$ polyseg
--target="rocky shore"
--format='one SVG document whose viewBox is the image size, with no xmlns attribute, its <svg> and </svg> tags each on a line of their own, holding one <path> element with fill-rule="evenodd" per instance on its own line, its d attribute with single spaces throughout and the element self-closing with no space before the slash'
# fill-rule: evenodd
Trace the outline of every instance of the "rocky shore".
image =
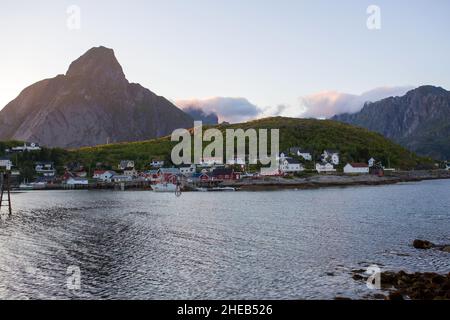
<svg viewBox="0 0 450 320">
<path fill-rule="evenodd" d="M 310 189 L 328 187 L 335 187 L 381 185 L 394 184 L 404 182 L 411 182 L 427 180 L 442 179 L 450 179 L 450 171 L 440 170 L 431 170 L 429 171 L 402 171 L 390 173 L 384 177 L 380 177 L 376 175 L 314 175 L 302 178 L 298 177 L 289 178 L 275 177 L 267 177 L 260 179 L 247 179 L 235 182 L 227 182 L 221 185 L 228 186 L 237 188 L 248 191 L 272 190 L 287 189 Z"/>
<path fill-rule="evenodd" d="M 380 273 L 380 280 L 381 290 L 387 294 L 378 293 L 364 297 L 368 299 L 401 300 L 450 300 L 450 272 L 447 274 L 440 274 L 432 272 L 428 272 L 420 273 L 421 272 L 409 273 L 402 270 L 397 272 L 387 271 Z M 429 241 L 417 239 L 413 243 L 413 247 L 419 250 L 428 250 L 432 249 L 450 253 L 450 245 L 436 245 Z M 369 277 L 362 268 L 361 270 L 352 270 L 352 278 L 356 281 L 367 281 Z"/>
</svg>

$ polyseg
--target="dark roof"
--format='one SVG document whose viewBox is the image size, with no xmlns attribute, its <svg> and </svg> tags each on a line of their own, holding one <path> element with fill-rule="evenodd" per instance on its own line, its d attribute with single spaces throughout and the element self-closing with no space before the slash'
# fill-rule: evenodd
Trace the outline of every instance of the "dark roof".
<svg viewBox="0 0 450 320">
<path fill-rule="evenodd" d="M 355 168 L 367 168 L 368 166 L 368 164 L 364 163 L 350 163 L 351 166 Z"/>
<path fill-rule="evenodd" d="M 225 175 L 232 175 L 233 171 L 232 169 L 226 168 L 218 168 L 216 169 L 212 172 L 213 177 L 214 176 Z"/>
<path fill-rule="evenodd" d="M 300 164 L 300 161 L 299 161 L 295 159 L 289 158 L 284 159 L 290 164 Z"/>
</svg>

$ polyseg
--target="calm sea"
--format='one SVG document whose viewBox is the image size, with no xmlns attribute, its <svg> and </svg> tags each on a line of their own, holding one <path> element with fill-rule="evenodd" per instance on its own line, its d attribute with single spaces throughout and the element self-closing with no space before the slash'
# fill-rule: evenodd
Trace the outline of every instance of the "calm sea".
<svg viewBox="0 0 450 320">
<path fill-rule="evenodd" d="M 14 215 L 9 218 L 4 215 L 0 223 L 0 298 L 7 299 L 117 299 L 121 298 L 140 299 L 331 299 L 338 295 L 357 298 L 374 292 L 351 278 L 351 270 L 376 264 L 383 270 L 450 272 L 450 254 L 437 251 L 417 251 L 410 245 L 415 238 L 422 238 L 438 243 L 450 243 L 450 179 L 375 187 L 358 187 L 266 192 L 184 193 L 179 199 L 173 194 L 147 192 L 79 191 L 38 191 L 13 194 Z M 80 269 L 80 287 L 67 286 L 73 272 Z"/>
</svg>

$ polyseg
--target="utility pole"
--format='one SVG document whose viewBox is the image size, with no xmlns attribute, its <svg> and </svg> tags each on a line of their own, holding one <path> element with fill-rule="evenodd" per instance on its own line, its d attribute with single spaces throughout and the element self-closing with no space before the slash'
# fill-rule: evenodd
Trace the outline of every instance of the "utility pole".
<svg viewBox="0 0 450 320">
<path fill-rule="evenodd" d="M 12 210 L 10 194 L 10 173 L 8 172 L 3 172 L 5 173 L 1 173 L 0 195 L 0 211 L 3 206 L 8 207 L 8 211 L 10 216 L 12 214 Z M 6 195 L 7 199 L 3 199 Z M 6 203 L 8 204 L 3 204 Z"/>
</svg>

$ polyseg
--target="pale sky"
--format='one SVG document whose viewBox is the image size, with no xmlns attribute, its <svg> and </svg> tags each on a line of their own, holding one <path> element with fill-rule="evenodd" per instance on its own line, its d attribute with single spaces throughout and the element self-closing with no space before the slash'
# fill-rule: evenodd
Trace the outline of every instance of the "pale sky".
<svg viewBox="0 0 450 320">
<path fill-rule="evenodd" d="M 80 1 L 42 0 L 38 1 L 2 0 L 0 14 L 0 109 L 16 96 L 27 86 L 39 80 L 65 73 L 70 63 L 90 48 L 101 45 L 113 48 L 129 81 L 139 83 L 158 94 L 174 101 L 182 99 L 203 99 L 217 97 L 241 97 L 262 108 L 277 106 L 281 104 L 297 105 L 300 97 L 326 91 L 336 91 L 359 95 L 376 87 L 435 85 L 450 89 L 450 1 L 446 0 L 394 0 L 301 1 L 273 0 L 176 0 Z M 381 30 L 369 30 L 366 25 L 367 7 L 373 3 L 381 8 Z M 77 5 L 81 10 L 81 30 L 68 30 L 66 11 L 69 5 Z"/>
</svg>

